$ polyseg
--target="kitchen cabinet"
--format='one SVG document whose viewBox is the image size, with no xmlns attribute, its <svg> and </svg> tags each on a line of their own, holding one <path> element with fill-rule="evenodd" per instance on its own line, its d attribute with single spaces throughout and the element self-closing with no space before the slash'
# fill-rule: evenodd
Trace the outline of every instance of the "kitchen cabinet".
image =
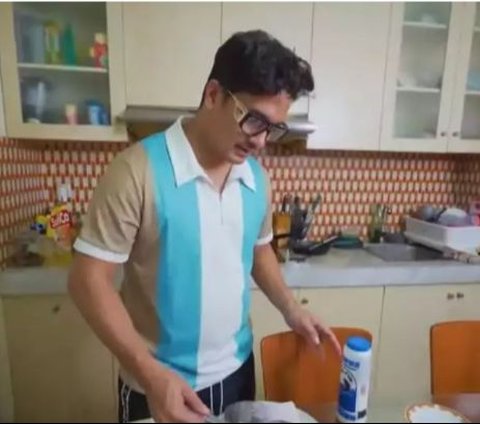
<svg viewBox="0 0 480 424">
<path fill-rule="evenodd" d="M 311 56 L 311 43 L 313 8 L 313 3 L 302 2 L 298 3 L 284 2 L 270 2 L 266 3 L 252 2 L 245 3 L 235 2 L 225 2 L 222 7 L 222 42 L 227 40 L 234 32 L 261 29 L 276 37 L 283 44 L 301 57 L 310 62 Z M 292 106 L 290 113 L 294 115 L 306 115 L 308 111 L 308 97 L 297 100 Z"/>
<path fill-rule="evenodd" d="M 7 135 L 14 138 L 110 141 L 127 140 L 125 128 L 115 119 L 125 109 L 125 92 L 123 46 L 122 5 L 117 3 L 77 3 L 73 4 L 47 3 L 9 3 L 0 4 L 0 39 L 1 71 L 3 82 Z"/>
<path fill-rule="evenodd" d="M 387 58 L 391 3 L 315 3 L 313 19 L 312 64 L 315 81 L 315 94 L 310 101 L 309 116 L 319 129 L 309 136 L 308 147 L 314 149 L 373 150 L 378 150 L 380 145 L 380 132 L 382 115 L 385 68 Z"/>
<path fill-rule="evenodd" d="M 261 340 L 266 336 L 290 330 L 279 311 L 273 306 L 260 289 L 252 290 L 251 319 L 253 329 L 254 339 L 255 368 L 256 380 L 256 391 L 257 399 L 264 399 L 263 375 L 261 362 L 260 347 Z M 298 290 L 292 291 L 298 300 Z"/>
<path fill-rule="evenodd" d="M 13 411 L 13 399 L 11 387 L 10 366 L 7 348 L 6 334 L 4 320 L 3 302 L 0 297 L 0 423 L 13 422 L 14 418 Z"/>
<path fill-rule="evenodd" d="M 395 3 L 392 8 L 392 20 L 388 61 L 386 75 L 385 104 L 381 144 L 381 150 L 427 152 L 480 152 L 480 125 L 478 118 L 480 111 L 480 21 L 479 5 L 473 3 L 407 3 Z"/>
<path fill-rule="evenodd" d="M 372 378 L 372 391 L 375 390 L 375 384 L 377 376 L 377 365 L 378 349 L 380 341 L 380 333 L 384 288 L 382 287 L 363 287 L 359 288 L 329 288 L 299 289 L 299 295 L 300 303 L 309 310 L 320 318 L 328 325 L 332 327 L 359 327 L 368 330 L 372 334 L 373 340 L 372 349 L 373 353 Z"/>
<path fill-rule="evenodd" d="M 207 81 L 213 62 L 215 53 L 220 45 L 221 23 L 221 3 L 123 3 L 127 103 L 131 105 L 180 107 L 195 108 L 199 106 L 204 86 Z"/>
<path fill-rule="evenodd" d="M 480 111 L 480 3 L 463 3 L 464 18 L 461 29 L 461 46 L 457 63 L 458 69 L 456 75 L 450 130 L 448 141 L 448 152 L 479 153 L 480 151 Z"/>
<path fill-rule="evenodd" d="M 15 411 L 16 422 L 114 422 L 116 418 L 116 378 L 113 357 L 100 342 L 86 324 L 74 305 L 66 295 L 24 296 L 4 298 L 5 318 Z"/>
<path fill-rule="evenodd" d="M 385 291 L 384 311 L 381 330 L 377 392 L 377 397 L 387 400 L 403 400 L 408 401 L 427 398 L 430 394 L 430 327 L 439 322 L 461 320 L 480 320 L 480 285 L 457 285 L 403 287 L 387 287 Z"/>
<path fill-rule="evenodd" d="M 2 84 L 1 71 L 0 73 L 0 138 L 5 137 L 6 133 L 5 123 L 4 116 L 4 104 L 3 93 Z M 2 59 L 0 55 L 0 57 L 0 71 L 1 69 L 1 61 Z"/>
</svg>

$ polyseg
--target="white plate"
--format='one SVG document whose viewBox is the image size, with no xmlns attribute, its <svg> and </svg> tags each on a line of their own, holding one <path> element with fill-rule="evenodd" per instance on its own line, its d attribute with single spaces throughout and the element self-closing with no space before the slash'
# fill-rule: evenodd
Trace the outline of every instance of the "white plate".
<svg viewBox="0 0 480 424">
<path fill-rule="evenodd" d="M 319 423 L 315 419 L 305 412 L 297 408 L 297 411 L 299 415 L 301 424 L 302 423 L 309 424 Z M 154 419 L 150 418 L 148 419 L 133 421 L 130 423 L 147 423 L 149 424 L 154 423 Z"/>
<path fill-rule="evenodd" d="M 471 423 L 468 419 L 455 410 L 434 404 L 420 404 L 416 405 L 413 405 L 406 410 L 406 418 L 409 423 Z"/>
</svg>

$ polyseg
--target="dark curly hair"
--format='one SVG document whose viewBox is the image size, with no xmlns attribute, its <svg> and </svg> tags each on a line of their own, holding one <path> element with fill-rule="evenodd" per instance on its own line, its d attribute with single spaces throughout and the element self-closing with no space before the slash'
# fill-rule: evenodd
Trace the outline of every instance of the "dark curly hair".
<svg viewBox="0 0 480 424">
<path fill-rule="evenodd" d="M 282 91 L 286 91 L 294 101 L 300 96 L 307 94 L 314 89 L 314 81 L 309 63 L 296 55 L 293 51 L 287 48 L 276 39 L 264 31 L 258 30 L 243 32 L 238 32 L 234 34 L 217 50 L 213 67 L 209 76 L 208 80 L 215 79 L 226 89 L 232 92 L 244 92 L 254 95 L 275 95 Z"/>
</svg>

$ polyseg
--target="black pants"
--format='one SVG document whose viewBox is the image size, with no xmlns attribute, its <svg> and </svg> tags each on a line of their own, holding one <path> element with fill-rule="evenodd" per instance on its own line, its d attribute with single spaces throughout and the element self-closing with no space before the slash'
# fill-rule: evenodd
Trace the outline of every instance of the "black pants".
<svg viewBox="0 0 480 424">
<path fill-rule="evenodd" d="M 239 370 L 218 383 L 197 393 L 202 401 L 211 411 L 215 415 L 219 415 L 224 412 L 226 407 L 238 401 L 255 400 L 255 383 L 254 358 L 252 354 Z M 145 395 L 132 390 L 120 379 L 118 389 L 119 403 L 119 422 L 125 422 L 145 419 L 151 417 Z"/>
</svg>

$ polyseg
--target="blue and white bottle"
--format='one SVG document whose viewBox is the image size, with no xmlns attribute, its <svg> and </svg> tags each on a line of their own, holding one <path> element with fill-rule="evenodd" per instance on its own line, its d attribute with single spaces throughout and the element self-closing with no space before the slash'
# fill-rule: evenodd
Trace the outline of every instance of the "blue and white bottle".
<svg viewBox="0 0 480 424">
<path fill-rule="evenodd" d="M 371 370 L 371 361 L 372 351 L 371 342 L 364 338 L 360 337 L 351 337 L 347 342 L 344 348 L 343 362 L 341 374 L 340 389 L 337 416 L 337 420 L 342 423 L 366 423 Z"/>
</svg>

